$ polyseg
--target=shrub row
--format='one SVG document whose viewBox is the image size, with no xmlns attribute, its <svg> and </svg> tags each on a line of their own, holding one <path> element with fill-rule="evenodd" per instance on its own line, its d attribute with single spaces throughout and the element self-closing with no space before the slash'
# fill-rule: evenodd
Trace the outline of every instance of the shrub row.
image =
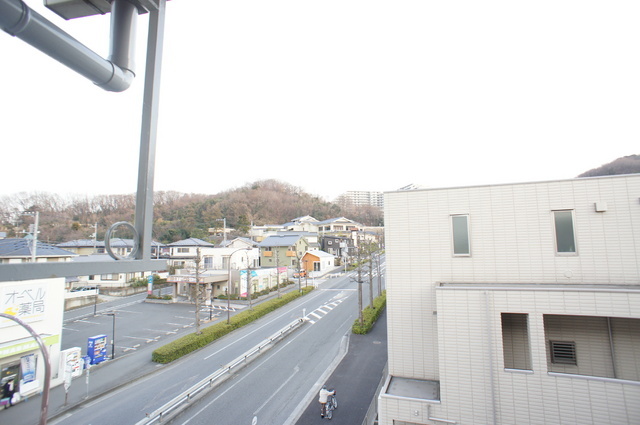
<svg viewBox="0 0 640 425">
<path fill-rule="evenodd" d="M 283 294 L 281 298 L 277 298 L 265 301 L 253 307 L 253 309 L 243 311 L 231 317 L 229 324 L 226 320 L 202 329 L 200 334 L 192 333 L 182 337 L 153 351 L 152 356 L 152 361 L 165 364 L 176 360 L 185 355 L 197 350 L 226 335 L 234 330 L 252 322 L 292 301 L 301 296 L 313 290 L 312 286 L 302 287 L 302 293 L 296 290 Z"/>
<path fill-rule="evenodd" d="M 371 306 L 367 306 L 363 311 L 363 324 L 360 324 L 359 318 L 356 319 L 352 327 L 352 332 L 356 334 L 366 334 L 370 331 L 384 309 L 386 305 L 386 289 L 382 294 L 374 299 L 373 304 L 373 309 Z"/>
</svg>

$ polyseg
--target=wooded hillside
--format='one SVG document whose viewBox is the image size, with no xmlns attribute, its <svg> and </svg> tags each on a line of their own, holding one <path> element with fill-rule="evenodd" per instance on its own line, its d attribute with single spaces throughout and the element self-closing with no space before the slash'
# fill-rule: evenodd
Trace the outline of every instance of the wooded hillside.
<svg viewBox="0 0 640 425">
<path fill-rule="evenodd" d="M 609 163 L 581 174 L 577 177 L 588 177 L 614 175 L 640 173 L 640 155 L 631 155 L 619 158 Z"/>
<path fill-rule="evenodd" d="M 297 217 L 308 215 L 320 220 L 343 216 L 370 226 L 383 226 L 382 210 L 372 207 L 357 207 L 332 203 L 306 193 L 299 188 L 276 180 L 262 180 L 214 195 L 188 194 L 173 192 L 156 192 L 154 203 L 154 239 L 164 244 L 191 237 L 206 239 L 209 235 L 208 228 L 222 228 L 222 218 L 226 219 L 227 227 L 236 229 L 238 235 L 244 235 L 252 223 L 257 225 L 286 223 Z M 9 237 L 20 237 L 33 221 L 32 217 L 20 215 L 24 211 L 40 211 L 39 240 L 51 243 L 56 243 L 78 239 L 91 239 L 96 222 L 98 229 L 98 240 L 102 240 L 109 226 L 120 221 L 133 222 L 135 207 L 135 195 L 106 195 L 91 197 L 77 197 L 70 199 L 47 193 L 24 193 L 0 198 L 0 231 L 7 232 Z"/>
</svg>

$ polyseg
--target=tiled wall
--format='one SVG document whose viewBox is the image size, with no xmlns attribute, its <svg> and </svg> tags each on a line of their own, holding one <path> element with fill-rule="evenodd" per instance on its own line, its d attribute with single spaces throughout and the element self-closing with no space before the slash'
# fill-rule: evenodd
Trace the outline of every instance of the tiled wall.
<svg viewBox="0 0 640 425">
<path fill-rule="evenodd" d="M 546 344 L 550 336 L 568 337 L 568 333 L 547 335 L 544 328 L 544 313 L 551 311 L 560 315 L 570 315 L 569 321 L 585 330 L 595 319 L 585 316 L 581 323 L 575 312 L 585 310 L 578 304 L 566 304 L 561 310 L 550 301 L 564 297 L 565 292 L 501 290 L 476 290 L 468 288 L 443 288 L 436 291 L 439 309 L 439 334 L 441 365 L 441 416 L 462 423 L 492 423 L 494 413 L 500 424 L 635 424 L 640 422 L 640 382 L 589 376 L 550 374 Z M 504 370 L 500 312 L 517 312 L 528 313 L 532 364 L 532 372 Z M 611 299 L 621 299 L 621 293 L 579 291 L 581 298 L 589 298 L 605 317 L 622 317 L 630 315 L 629 304 L 640 302 L 640 291 L 631 290 L 625 294 L 630 302 L 611 303 Z M 579 348 L 578 357 L 587 355 L 592 358 L 581 360 L 594 366 L 607 365 L 608 345 L 606 330 L 592 351 Z M 611 372 L 594 367 L 580 372 L 600 375 Z M 577 339 L 584 342 L 587 338 L 587 332 L 582 332 Z M 464 311 L 454 308 L 461 303 L 469 306 Z M 628 362 L 638 365 L 640 360 L 636 357 Z M 635 317 L 640 317 L 640 311 L 635 311 Z M 566 373 L 578 372 L 577 368 Z"/>
<path fill-rule="evenodd" d="M 390 375 L 441 381 L 442 405 L 432 406 L 432 415 L 443 417 L 450 414 L 460 419 L 461 423 L 476 423 L 475 414 L 490 424 L 495 413 L 501 423 L 597 423 L 593 422 L 560 422 L 552 420 L 572 410 L 578 418 L 587 413 L 579 400 L 617 397 L 603 415 L 609 415 L 606 423 L 616 415 L 633 415 L 619 405 L 631 395 L 640 400 L 637 386 L 546 375 L 546 350 L 544 344 L 532 345 L 533 373 L 504 372 L 499 366 L 503 361 L 501 346 L 499 312 L 491 310 L 493 355 L 490 363 L 485 356 L 476 357 L 477 352 L 488 353 L 485 295 L 480 292 L 457 290 L 465 296 L 453 296 L 449 290 L 435 291 L 440 284 L 506 285 L 511 284 L 574 285 L 639 285 L 640 276 L 640 175 L 525 184 L 411 191 L 388 193 L 385 199 L 389 358 Z M 543 314 L 567 314 L 605 316 L 613 311 L 625 317 L 640 317 L 640 300 L 625 293 L 561 292 L 535 291 L 531 293 L 492 291 L 490 303 L 508 303 L 507 312 L 530 313 L 531 340 L 544 341 Z M 573 209 L 578 255 L 556 255 L 552 210 Z M 453 257 L 450 224 L 451 214 L 470 214 L 470 257 Z M 399 401 L 397 420 L 430 424 L 426 419 L 418 422 Z M 395 408 L 385 399 L 380 415 L 391 421 Z M 500 370 L 492 386 L 488 370 Z M 606 205 L 606 211 L 596 213 L 595 202 Z M 557 398 L 562 389 L 571 389 L 570 396 Z M 542 422 L 531 422 L 530 412 L 537 412 L 536 421 L 543 415 Z M 436 302 L 436 292 L 447 293 L 445 297 Z M 591 412 L 589 418 L 601 417 Z"/>
</svg>

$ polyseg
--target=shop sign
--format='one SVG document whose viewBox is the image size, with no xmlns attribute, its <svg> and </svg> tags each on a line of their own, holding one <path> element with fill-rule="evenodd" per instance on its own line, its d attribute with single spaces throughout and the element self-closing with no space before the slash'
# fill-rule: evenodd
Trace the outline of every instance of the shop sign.
<svg viewBox="0 0 640 425">
<path fill-rule="evenodd" d="M 36 367 L 36 358 L 34 354 L 30 354 L 25 356 L 21 357 L 21 362 L 22 382 L 25 384 L 35 381 Z"/>
<path fill-rule="evenodd" d="M 20 319 L 25 322 L 32 322 L 44 320 L 45 316 L 46 302 L 45 304 L 47 286 L 42 283 L 34 283 L 32 284 L 26 284 L 11 286 L 6 286 L 1 289 L 0 300 L 0 312 L 11 315 Z M 0 327 L 5 327 L 15 325 L 15 322 L 9 319 L 2 319 L 0 322 Z"/>
<path fill-rule="evenodd" d="M 39 349 L 39 346 L 35 339 L 31 338 L 26 338 L 18 342 L 14 341 L 13 343 L 9 342 L 9 343 L 0 344 L 0 358 L 2 358 L 27 352 L 37 350 Z M 60 339 L 60 335 L 51 335 L 47 336 L 42 336 L 43 341 L 46 346 L 50 346 L 59 343 Z"/>
</svg>

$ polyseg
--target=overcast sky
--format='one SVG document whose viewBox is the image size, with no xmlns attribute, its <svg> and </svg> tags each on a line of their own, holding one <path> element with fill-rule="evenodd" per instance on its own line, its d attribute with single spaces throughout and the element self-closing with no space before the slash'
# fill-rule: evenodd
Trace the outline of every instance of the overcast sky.
<svg viewBox="0 0 640 425">
<path fill-rule="evenodd" d="M 411 183 L 431 187 L 458 186 L 570 178 L 622 156 L 640 153 L 640 3 L 636 1 L 490 1 L 262 0 L 256 1 L 174 0 L 168 1 L 155 182 L 155 190 L 213 194 L 261 179 L 276 178 L 329 200 L 347 190 L 389 191 Z M 134 193 L 136 189 L 147 17 L 140 16 L 137 50 L 137 79 L 126 93 L 108 93 L 16 38 L 0 31 L 1 136 L 0 195 L 32 191 L 82 195 Z M 42 0 L 30 0 L 27 4 L 104 57 L 108 55 L 109 15 L 65 21 L 42 6 Z"/>
</svg>

